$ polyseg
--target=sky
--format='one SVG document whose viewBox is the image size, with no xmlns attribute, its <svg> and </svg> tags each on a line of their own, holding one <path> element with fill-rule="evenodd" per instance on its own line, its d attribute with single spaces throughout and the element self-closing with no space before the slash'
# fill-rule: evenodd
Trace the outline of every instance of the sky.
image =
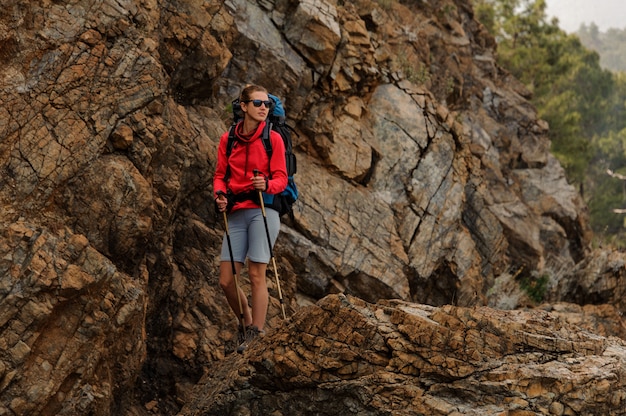
<svg viewBox="0 0 626 416">
<path fill-rule="evenodd" d="M 546 13 L 548 17 L 557 17 L 559 20 L 559 27 L 568 33 L 572 33 L 577 31 L 582 23 L 589 24 L 593 22 L 598 26 L 601 32 L 606 32 L 609 28 L 622 29 L 626 29 L 626 0 L 546 0 L 547 8 Z"/>
</svg>

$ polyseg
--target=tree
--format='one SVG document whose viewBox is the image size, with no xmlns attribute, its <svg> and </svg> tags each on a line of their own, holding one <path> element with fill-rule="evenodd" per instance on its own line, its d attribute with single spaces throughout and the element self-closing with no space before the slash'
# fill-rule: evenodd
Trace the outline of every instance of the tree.
<svg viewBox="0 0 626 416">
<path fill-rule="evenodd" d="M 582 25 L 578 30 L 577 34 L 584 46 L 597 52 L 600 57 L 600 65 L 605 68 L 615 72 L 626 71 L 626 29 L 610 29 L 604 33 L 599 31 L 598 27 L 593 22 L 590 26 Z"/>
<path fill-rule="evenodd" d="M 495 37 L 498 43 L 498 63 L 522 81 L 533 93 L 532 103 L 537 107 L 539 116 L 550 123 L 549 137 L 552 143 L 551 150 L 565 168 L 570 182 L 580 185 L 590 209 L 592 226 L 594 230 L 615 236 L 624 232 L 623 218 L 615 214 L 612 209 L 626 209 L 625 183 L 606 174 L 607 169 L 626 175 L 626 77 L 611 73 L 601 67 L 598 53 L 587 49 L 576 35 L 569 35 L 558 27 L 558 19 L 548 20 L 545 13 L 546 7 L 545 0 L 476 0 L 476 15 Z M 583 28 L 590 38 L 601 42 L 602 36 L 594 25 Z"/>
<path fill-rule="evenodd" d="M 550 123 L 550 138 L 552 142 L 552 151 L 566 169 L 571 182 L 582 184 L 586 169 L 591 159 L 590 138 L 602 127 L 612 84 L 611 74 L 600 67 L 597 53 L 587 50 L 575 35 L 569 35 L 558 27 L 558 19 L 547 20 L 545 0 L 480 0 L 478 16 L 493 16 L 489 22 L 498 42 L 498 62 L 524 83 L 533 93 L 533 103 L 538 108 L 539 116 Z"/>
<path fill-rule="evenodd" d="M 626 73 L 620 73 L 614 75 L 615 85 L 610 102 L 610 108 L 606 118 L 606 132 L 593 138 L 592 143 L 594 156 L 587 173 L 586 179 L 587 187 L 593 190 L 592 196 L 588 201 L 593 230 L 603 235 L 604 239 L 622 247 L 626 247 L 626 234 L 624 210 L 626 206 L 626 183 L 623 179 L 626 174 Z"/>
</svg>

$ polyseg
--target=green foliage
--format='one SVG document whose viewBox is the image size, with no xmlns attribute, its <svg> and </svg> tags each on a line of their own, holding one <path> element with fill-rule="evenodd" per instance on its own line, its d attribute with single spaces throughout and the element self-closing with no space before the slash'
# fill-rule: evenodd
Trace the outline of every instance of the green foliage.
<svg viewBox="0 0 626 416">
<path fill-rule="evenodd" d="M 625 214 L 613 211 L 626 209 L 626 181 L 617 177 L 611 176 L 606 172 L 609 170 L 622 177 L 626 176 L 626 73 L 622 73 L 614 75 L 614 87 L 609 98 L 608 109 L 605 120 L 605 128 L 598 134 L 593 137 L 592 142 L 593 159 L 589 166 L 584 186 L 589 190 L 587 201 L 589 208 L 592 227 L 603 241 L 622 248 L 626 247 L 626 241 Z"/>
<path fill-rule="evenodd" d="M 375 0 L 381 7 L 382 9 L 387 11 L 391 10 L 393 0 Z"/>
<path fill-rule="evenodd" d="M 626 208 L 625 182 L 607 175 L 607 168 L 626 175 L 625 134 L 626 120 L 626 80 L 624 75 L 614 74 L 601 67 L 599 54 L 586 48 L 577 36 L 567 34 L 559 28 L 557 20 L 548 21 L 545 13 L 546 5 L 545 0 L 475 0 L 476 15 L 498 40 L 498 62 L 524 83 L 533 93 L 532 103 L 537 107 L 540 117 L 548 121 L 550 128 L 551 150 L 565 168 L 569 180 L 580 187 L 590 208 L 591 223 L 595 233 L 602 233 L 614 241 L 626 241 L 623 214 L 615 214 L 612 210 Z M 588 31 L 590 42 L 602 42 L 597 29 L 592 26 Z M 626 52 L 626 36 L 622 47 L 612 44 L 613 49 Z M 619 39 L 617 32 L 612 32 L 612 40 Z M 626 54 L 620 51 L 620 55 L 626 60 Z"/>
<path fill-rule="evenodd" d="M 594 138 L 593 145 L 595 157 L 593 162 L 590 166 L 586 185 L 594 190 L 593 197 L 588 202 L 592 228 L 598 232 L 604 241 L 611 241 L 615 246 L 626 247 L 626 230 L 624 226 L 625 214 L 613 211 L 626 208 L 626 181 L 617 177 L 610 176 L 607 172 L 608 169 L 618 175 L 626 176 L 626 128 L 618 132 L 610 132 L 605 136 Z"/>
<path fill-rule="evenodd" d="M 590 137 L 597 132 L 606 112 L 606 98 L 612 86 L 611 74 L 600 67 L 598 55 L 584 48 L 576 36 L 567 34 L 558 27 L 557 20 L 547 21 L 545 0 L 482 0 L 484 8 L 489 6 L 493 7 L 495 31 L 499 50 L 499 63 L 509 70 L 533 92 L 533 103 L 537 106 L 540 117 L 545 119 L 551 126 L 550 135 L 553 153 L 562 163 L 571 181 L 579 184 L 583 182 L 586 169 L 592 157 L 589 145 Z"/>
<path fill-rule="evenodd" d="M 476 2 L 474 7 L 475 11 L 476 19 L 480 21 L 486 28 L 490 33 L 495 34 L 497 29 L 496 24 L 496 15 L 494 7 L 490 4 L 480 0 Z"/>
<path fill-rule="evenodd" d="M 543 275 L 537 278 L 530 276 L 526 276 L 520 279 L 520 287 L 526 292 L 530 299 L 537 303 L 542 302 L 547 292 L 549 279 L 549 275 Z"/>
<path fill-rule="evenodd" d="M 409 59 L 409 52 L 400 54 L 397 61 L 402 71 L 406 77 L 406 79 L 417 85 L 421 85 L 430 82 L 431 78 L 430 72 L 427 66 L 420 62 L 417 63 L 417 68 Z"/>
<path fill-rule="evenodd" d="M 428 83 L 430 81 L 431 77 L 430 71 L 428 69 L 425 65 L 421 64 L 416 68 L 408 65 L 405 61 L 403 64 L 403 69 L 406 75 L 408 80 L 417 85 Z"/>
<path fill-rule="evenodd" d="M 577 34 L 584 46 L 597 52 L 600 57 L 600 63 L 602 67 L 617 72 L 626 71 L 626 29 L 610 29 L 606 32 L 600 32 L 598 27 L 593 23 L 588 26 L 582 24 L 577 33 Z"/>
</svg>

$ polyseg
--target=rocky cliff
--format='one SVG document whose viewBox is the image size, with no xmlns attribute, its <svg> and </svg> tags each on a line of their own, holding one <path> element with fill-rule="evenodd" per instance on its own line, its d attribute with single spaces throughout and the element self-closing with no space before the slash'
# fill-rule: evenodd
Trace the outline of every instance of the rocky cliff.
<svg viewBox="0 0 626 416">
<path fill-rule="evenodd" d="M 298 312 L 289 323 L 253 346 L 243 359 L 235 353 L 216 366 L 196 388 L 180 415 L 352 415 L 534 415 L 623 415 L 626 397 L 625 344 L 622 340 L 604 338 L 578 329 L 553 314 L 542 311 L 525 311 L 505 312 L 488 308 L 432 307 L 397 301 L 382 301 L 375 306 L 350 297 L 332 295 Z"/>
<path fill-rule="evenodd" d="M 496 43 L 474 17 L 471 5 L 460 0 L 380 1 L 45 0 L 41 2 L 6 0 L 0 13 L 0 202 L 0 343 L 0 414 L 93 415 L 193 414 L 199 408 L 211 414 L 265 414 L 264 402 L 240 411 L 242 401 L 263 389 L 300 403 L 292 413 L 274 404 L 267 407 L 283 414 L 320 414 L 303 401 L 315 394 L 319 402 L 357 386 L 356 414 L 397 414 L 384 406 L 385 391 L 416 377 L 420 382 L 392 395 L 393 408 L 413 414 L 451 414 L 473 408 L 486 410 L 492 393 L 505 400 L 494 411 L 617 414 L 624 406 L 623 344 L 612 336 L 623 337 L 624 256 L 620 253 L 592 251 L 584 204 L 549 151 L 548 128 L 528 102 L 529 92 L 495 62 Z M 298 158 L 297 182 L 301 193 L 293 220 L 285 219 L 276 249 L 281 284 L 290 320 L 283 322 L 272 278 L 268 343 L 259 343 L 254 356 L 224 358 L 232 351 L 236 323 L 217 284 L 217 260 L 223 226 L 213 207 L 211 188 L 217 141 L 230 122 L 229 104 L 246 83 L 260 83 L 285 100 Z M 357 313 L 377 318 L 356 318 L 353 336 L 344 326 L 335 342 L 349 345 L 346 349 L 311 344 L 323 329 L 303 325 L 333 326 L 322 310 L 333 309 L 338 317 L 352 314 Z M 502 338 L 506 343 L 464 341 L 446 351 L 434 333 L 465 334 L 487 322 L 490 329 L 470 336 Z M 502 311 L 532 306 L 543 299 L 551 313 Z M 587 375 L 556 384 L 555 369 Z M 598 376 L 594 366 L 609 368 L 611 376 Z M 531 399 L 546 390 L 551 401 Z M 464 397 L 459 404 L 448 399 L 457 392 Z M 615 392 L 610 398 L 592 401 L 607 391 Z M 454 352 L 469 345 L 476 353 Z"/>
</svg>

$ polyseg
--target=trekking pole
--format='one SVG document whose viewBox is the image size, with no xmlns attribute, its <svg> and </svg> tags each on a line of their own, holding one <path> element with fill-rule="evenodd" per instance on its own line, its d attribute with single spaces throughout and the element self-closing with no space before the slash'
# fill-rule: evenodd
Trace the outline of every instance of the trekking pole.
<svg viewBox="0 0 626 416">
<path fill-rule="evenodd" d="M 238 283 L 238 279 L 233 253 L 229 231 L 227 215 L 226 211 L 223 211 L 223 216 L 228 247 L 230 256 L 230 260 L 236 288 L 238 304 L 239 305 L 240 315 L 241 324 L 244 332 L 244 338 L 245 336 L 246 329 L 243 310 L 239 284 Z"/>
<path fill-rule="evenodd" d="M 272 261 L 275 275 L 275 279 L 282 313 L 283 319 L 286 319 L 286 316 L 283 298 L 277 268 L 272 246 L 268 227 L 266 214 L 265 207 L 263 199 L 262 191 L 259 190 L 259 197 L 265 228 L 268 244 L 270 252 L 270 256 Z M 256 168 L 253 172 L 255 177 L 260 173 Z"/>
</svg>

